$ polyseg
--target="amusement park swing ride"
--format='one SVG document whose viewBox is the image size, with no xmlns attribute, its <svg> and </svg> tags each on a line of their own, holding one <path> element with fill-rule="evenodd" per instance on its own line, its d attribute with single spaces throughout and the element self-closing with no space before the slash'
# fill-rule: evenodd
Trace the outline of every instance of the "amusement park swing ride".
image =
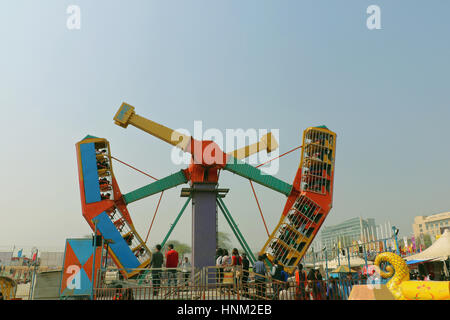
<svg viewBox="0 0 450 320">
<path fill-rule="evenodd" d="M 124 194 L 120 191 L 112 166 L 112 159 L 119 160 L 111 156 L 110 143 L 105 139 L 88 135 L 76 144 L 80 190 L 82 206 L 82 214 L 96 235 L 100 235 L 109 241 L 108 252 L 124 277 L 128 279 L 137 275 L 142 271 L 136 269 L 147 268 L 151 261 L 152 254 L 146 243 L 137 232 L 127 208 L 128 204 L 165 191 L 183 184 L 188 184 L 188 188 L 182 188 L 180 196 L 187 198 L 175 221 L 161 244 L 164 245 L 189 203 L 192 207 L 192 264 L 195 269 L 216 265 L 214 260 L 217 240 L 217 213 L 219 208 L 251 262 L 255 263 L 255 258 L 226 205 L 223 199 L 229 190 L 218 188 L 219 174 L 221 170 L 226 170 L 249 180 L 253 190 L 253 182 L 285 195 L 287 199 L 277 225 L 270 235 L 259 253 L 267 255 L 265 262 L 270 266 L 276 258 L 288 272 L 292 272 L 300 262 L 331 209 L 333 192 L 336 134 L 324 126 L 307 128 L 303 133 L 301 161 L 292 184 L 287 183 L 243 161 L 246 157 L 264 150 L 270 152 L 278 147 L 276 140 L 270 133 L 266 135 L 257 143 L 225 154 L 216 143 L 210 140 L 197 140 L 136 114 L 133 106 L 123 102 L 114 118 L 115 124 L 125 128 L 130 124 L 192 155 L 189 167 L 137 189 Z"/>
</svg>

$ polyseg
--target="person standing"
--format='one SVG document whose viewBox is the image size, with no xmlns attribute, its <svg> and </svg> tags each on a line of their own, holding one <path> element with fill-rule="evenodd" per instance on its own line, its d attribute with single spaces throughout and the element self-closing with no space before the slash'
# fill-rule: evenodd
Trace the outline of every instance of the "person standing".
<svg viewBox="0 0 450 320">
<path fill-rule="evenodd" d="M 227 249 L 223 249 L 222 263 L 222 267 L 224 271 L 224 276 L 223 285 L 227 290 L 229 293 L 231 290 L 231 288 L 233 284 L 232 274 L 232 261 L 231 257 L 230 257 Z"/>
<path fill-rule="evenodd" d="M 282 279 L 281 277 L 282 267 L 279 263 L 277 259 L 274 259 L 272 268 L 271 272 L 272 280 L 273 294 L 273 298 L 274 300 L 278 300 L 281 283 Z"/>
<path fill-rule="evenodd" d="M 281 279 L 282 283 L 281 286 L 279 290 L 279 297 L 280 301 L 282 298 L 283 300 L 288 298 L 289 282 L 289 274 L 285 271 L 283 266 L 281 265 L 280 264 L 281 272 Z"/>
<path fill-rule="evenodd" d="M 242 276 L 242 272 L 241 268 L 242 264 L 242 259 L 240 256 L 237 248 L 233 248 L 232 253 L 231 261 L 231 265 L 232 265 L 235 277 L 234 281 L 235 291 L 238 288 L 241 276 Z"/>
<path fill-rule="evenodd" d="M 330 278 L 326 281 L 328 282 L 327 287 L 326 299 L 329 300 L 341 300 L 341 297 L 339 288 L 338 284 L 338 280 L 337 280 L 333 278 Z"/>
<path fill-rule="evenodd" d="M 185 257 L 184 260 L 181 265 L 182 269 L 182 270 L 184 277 L 185 286 L 188 286 L 188 283 L 191 269 L 191 265 L 188 259 L 188 257 Z"/>
<path fill-rule="evenodd" d="M 232 251 L 232 258 L 231 256 L 232 262 L 231 261 L 232 266 L 242 265 L 242 259 L 239 255 L 238 249 L 236 248 L 235 247 Z"/>
<path fill-rule="evenodd" d="M 323 283 L 323 279 L 319 269 L 315 269 L 315 273 L 317 290 L 317 300 L 321 300 L 325 298 Z"/>
<path fill-rule="evenodd" d="M 215 260 L 217 261 L 218 258 L 222 256 L 222 252 L 224 250 L 221 248 L 217 248 L 216 251 Z"/>
<path fill-rule="evenodd" d="M 222 261 L 222 265 L 225 269 L 225 271 L 230 271 L 231 269 L 231 257 L 230 257 L 227 249 L 224 249 L 223 252 Z"/>
<path fill-rule="evenodd" d="M 220 289 L 223 281 L 223 270 L 222 266 L 223 250 L 222 248 L 218 248 L 217 250 L 216 259 L 216 267 L 217 271 L 216 275 L 217 279 L 217 284 L 218 282 L 219 286 Z"/>
<path fill-rule="evenodd" d="M 160 280 L 161 269 L 164 261 L 164 258 L 161 252 L 161 245 L 157 244 L 155 248 L 156 248 L 155 252 L 153 253 L 151 262 L 150 266 L 153 270 L 152 271 L 153 293 L 155 295 L 157 295 L 159 290 L 161 281 Z"/>
<path fill-rule="evenodd" d="M 349 273 L 348 271 L 346 279 L 344 282 L 344 290 L 343 290 L 346 297 L 347 298 L 349 297 L 352 289 L 353 283 L 353 275 L 350 271 Z"/>
<path fill-rule="evenodd" d="M 247 297 L 248 297 L 248 281 L 249 271 L 248 273 L 250 263 L 247 257 L 246 253 L 242 253 L 242 271 L 243 269 L 242 278 L 242 284 L 244 291 L 244 296 Z"/>
<path fill-rule="evenodd" d="M 256 293 L 256 299 L 261 299 L 265 298 L 266 294 L 266 292 L 265 277 L 267 272 L 266 269 L 264 262 L 264 256 L 260 255 L 259 257 L 258 255 L 258 261 L 255 263 L 254 268 L 255 275 Z"/>
<path fill-rule="evenodd" d="M 295 271 L 295 280 L 296 288 L 295 293 L 296 295 L 296 299 L 301 300 L 306 300 L 306 291 L 305 291 L 307 283 L 306 271 L 304 270 L 303 269 L 303 265 L 300 263 L 297 267 Z"/>
<path fill-rule="evenodd" d="M 316 275 L 314 269 L 310 269 L 307 276 L 308 283 L 307 294 L 308 294 L 310 299 L 313 300 L 317 300 L 317 282 Z"/>
<path fill-rule="evenodd" d="M 173 244 L 169 244 L 168 247 L 169 251 L 166 254 L 166 268 L 168 268 L 168 285 L 170 286 L 173 281 L 175 287 L 176 285 L 177 287 L 177 269 L 179 262 L 178 257 L 178 253 L 174 248 Z"/>
</svg>

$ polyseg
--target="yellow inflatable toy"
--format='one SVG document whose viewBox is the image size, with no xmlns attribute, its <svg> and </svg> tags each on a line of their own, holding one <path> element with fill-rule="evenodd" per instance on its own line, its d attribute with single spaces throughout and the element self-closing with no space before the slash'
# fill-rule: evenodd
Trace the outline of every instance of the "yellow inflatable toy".
<svg viewBox="0 0 450 320">
<path fill-rule="evenodd" d="M 386 279 L 391 278 L 386 285 L 393 295 L 398 300 L 450 300 L 450 281 L 409 281 L 409 270 L 405 261 L 399 256 L 390 252 L 385 252 L 378 255 L 374 263 L 378 268 L 383 261 L 391 264 L 386 267 L 386 272 L 380 269 L 380 276 Z"/>
</svg>

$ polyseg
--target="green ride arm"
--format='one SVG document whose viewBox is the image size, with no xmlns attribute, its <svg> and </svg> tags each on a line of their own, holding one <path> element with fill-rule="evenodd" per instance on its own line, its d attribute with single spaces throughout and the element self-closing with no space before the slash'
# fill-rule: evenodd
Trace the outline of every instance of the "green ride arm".
<svg viewBox="0 0 450 320">
<path fill-rule="evenodd" d="M 247 178 L 257 183 L 288 196 L 289 196 L 292 189 L 292 185 L 285 182 L 271 175 L 262 173 L 260 169 L 254 167 L 242 161 L 230 156 L 224 169 L 228 171 L 232 172 L 242 177 Z"/>
<path fill-rule="evenodd" d="M 145 186 L 135 190 L 128 193 L 123 196 L 126 204 L 128 204 L 144 198 L 158 193 L 177 186 L 188 182 L 183 171 L 182 170 L 178 172 L 156 181 Z"/>
</svg>

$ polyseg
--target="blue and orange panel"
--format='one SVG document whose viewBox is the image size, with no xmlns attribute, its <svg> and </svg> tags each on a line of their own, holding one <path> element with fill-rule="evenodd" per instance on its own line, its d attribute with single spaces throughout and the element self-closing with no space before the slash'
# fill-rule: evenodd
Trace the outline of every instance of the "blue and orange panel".
<svg viewBox="0 0 450 320">
<path fill-rule="evenodd" d="M 122 228 L 117 222 L 127 226 L 126 230 L 133 233 L 140 246 L 145 248 L 145 257 L 151 257 L 151 253 L 137 233 L 132 224 L 132 222 L 113 173 L 109 142 L 105 139 L 90 136 L 86 136 L 84 139 L 76 144 L 81 199 L 83 215 L 93 230 L 102 235 L 104 239 L 113 240 L 109 246 L 110 254 L 117 266 L 121 269 L 122 274 L 128 277 L 134 272 L 129 269 L 141 268 L 147 266 L 149 262 L 147 258 L 143 261 L 139 259 L 124 239 Z"/>
<path fill-rule="evenodd" d="M 96 285 L 93 278 L 94 248 L 92 239 L 66 239 L 62 276 L 60 286 L 60 297 L 75 296 L 90 296 L 92 292 L 92 288 Z M 99 269 L 101 265 L 101 247 L 96 247 L 95 266 L 95 270 Z"/>
</svg>

